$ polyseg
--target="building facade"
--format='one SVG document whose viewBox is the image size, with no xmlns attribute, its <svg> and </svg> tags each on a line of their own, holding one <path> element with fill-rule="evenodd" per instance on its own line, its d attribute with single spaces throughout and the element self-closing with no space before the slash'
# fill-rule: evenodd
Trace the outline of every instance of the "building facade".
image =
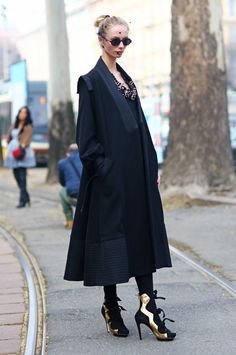
<svg viewBox="0 0 236 355">
<path fill-rule="evenodd" d="M 119 62 L 132 76 L 136 82 L 141 98 L 160 96 L 169 87 L 171 62 L 170 53 L 171 31 L 171 0 L 128 0 L 66 0 L 67 25 L 69 44 L 70 69 L 72 98 L 76 105 L 77 100 L 76 89 L 77 77 L 91 69 L 96 62 L 100 54 L 100 49 L 97 39 L 96 30 L 93 25 L 95 19 L 102 14 L 113 14 L 125 18 L 130 26 L 130 36 L 133 42 Z M 17 38 L 17 47 L 22 59 L 27 59 L 27 73 L 29 81 L 48 81 L 48 53 L 46 27 L 44 26 L 36 30 Z M 222 0 L 223 14 L 223 24 L 229 84 L 236 88 L 236 0 Z"/>
<path fill-rule="evenodd" d="M 226 57 L 227 67 L 227 73 L 228 81 L 228 85 L 236 90 L 236 0 L 222 0 L 223 14 L 223 19 L 224 37 Z"/>
<path fill-rule="evenodd" d="M 126 68 L 137 84 L 141 97 L 154 96 L 160 91 L 161 85 L 169 82 L 170 64 L 170 52 L 169 54 L 171 32 L 170 29 L 170 10 L 171 0 L 149 0 L 145 2 L 138 0 L 131 0 L 128 2 L 124 0 L 117 1 L 111 0 L 72 0 L 67 2 L 67 26 L 69 42 L 70 72 L 72 97 L 75 100 L 77 78 L 82 74 L 90 70 L 95 64 L 100 54 L 100 49 L 94 24 L 94 20 L 101 14 L 113 14 L 123 17 L 129 23 L 130 29 L 130 36 L 133 42 L 127 49 L 125 54 L 120 61 L 121 65 Z M 28 67 L 28 80 L 48 80 L 48 55 L 46 31 L 46 27 L 42 27 L 36 31 L 17 38 L 17 46 L 23 59 L 27 59 Z"/>
</svg>

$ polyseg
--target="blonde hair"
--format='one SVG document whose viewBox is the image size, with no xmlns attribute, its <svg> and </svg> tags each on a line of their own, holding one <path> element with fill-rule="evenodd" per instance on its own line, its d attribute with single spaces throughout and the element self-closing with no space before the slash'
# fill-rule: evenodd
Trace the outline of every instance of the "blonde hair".
<svg viewBox="0 0 236 355">
<path fill-rule="evenodd" d="M 94 25 L 98 30 L 97 34 L 101 36 L 101 37 L 105 36 L 110 26 L 115 25 L 122 25 L 126 27 L 129 32 L 129 27 L 127 22 L 121 18 L 120 17 L 105 15 L 101 15 L 95 20 Z"/>
</svg>

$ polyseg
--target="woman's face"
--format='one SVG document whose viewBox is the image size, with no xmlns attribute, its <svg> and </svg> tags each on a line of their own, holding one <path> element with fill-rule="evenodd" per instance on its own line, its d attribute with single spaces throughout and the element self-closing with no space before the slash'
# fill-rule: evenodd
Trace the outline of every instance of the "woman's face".
<svg viewBox="0 0 236 355">
<path fill-rule="evenodd" d="M 27 109 L 26 108 L 22 108 L 19 114 L 19 119 L 22 123 L 23 120 L 24 122 L 27 117 Z"/>
<path fill-rule="evenodd" d="M 116 58 L 120 58 L 124 52 L 124 51 L 126 47 L 123 43 L 124 42 L 120 42 L 120 44 L 116 46 L 113 46 L 110 41 L 115 38 L 121 39 L 121 40 L 128 37 L 128 32 L 129 34 L 127 27 L 123 25 L 114 25 L 109 27 L 106 33 L 105 38 L 101 37 L 100 38 L 100 42 L 103 48 L 103 50 L 109 57 Z"/>
</svg>

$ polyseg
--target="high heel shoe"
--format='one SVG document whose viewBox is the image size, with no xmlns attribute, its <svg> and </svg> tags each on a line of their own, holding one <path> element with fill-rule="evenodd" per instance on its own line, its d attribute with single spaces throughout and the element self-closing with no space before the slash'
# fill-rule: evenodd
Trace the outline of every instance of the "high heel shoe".
<svg viewBox="0 0 236 355">
<path fill-rule="evenodd" d="M 140 307 L 136 314 L 135 315 L 135 319 L 137 326 L 139 334 L 140 340 L 142 340 L 141 329 L 140 325 L 143 324 L 150 328 L 150 329 L 156 338 L 161 341 L 170 341 L 174 339 L 176 335 L 176 333 L 171 332 L 165 325 L 165 321 L 168 320 L 172 322 L 175 322 L 169 318 L 165 318 L 165 314 L 163 310 L 159 308 L 155 310 L 155 312 L 154 313 L 148 310 L 147 306 L 151 300 L 150 297 L 145 293 L 139 296 L 140 302 Z M 154 299 L 160 298 L 165 299 L 162 297 L 157 297 L 156 295 L 157 291 L 154 291 L 154 296 L 153 294 Z M 159 318 L 161 313 L 163 314 L 163 319 Z"/>
<path fill-rule="evenodd" d="M 121 316 L 121 310 L 126 310 L 116 302 L 117 303 L 111 306 L 105 304 L 107 303 L 103 303 L 101 310 L 102 315 L 104 318 L 106 325 L 107 331 L 109 334 L 109 332 L 113 335 L 119 337 L 127 337 L 129 333 L 129 331 L 126 327 Z M 117 301 L 122 301 L 118 298 L 117 296 Z"/>
<path fill-rule="evenodd" d="M 22 208 L 26 207 L 27 204 L 30 208 L 31 203 L 30 205 L 30 201 L 24 201 L 26 202 L 21 202 L 15 207 L 18 208 Z"/>
</svg>

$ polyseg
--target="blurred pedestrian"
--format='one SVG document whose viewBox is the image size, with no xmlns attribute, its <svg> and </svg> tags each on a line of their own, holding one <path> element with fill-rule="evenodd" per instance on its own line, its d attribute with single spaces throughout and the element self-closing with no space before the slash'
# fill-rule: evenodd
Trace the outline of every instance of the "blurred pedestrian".
<svg viewBox="0 0 236 355">
<path fill-rule="evenodd" d="M 123 321 L 116 291 L 116 284 L 128 282 L 131 277 L 135 277 L 139 291 L 140 306 L 135 317 L 141 340 L 140 324 L 142 323 L 149 327 L 158 340 L 173 340 L 176 334 L 170 331 L 165 324 L 161 309 L 156 307 L 156 293 L 153 289 L 153 272 L 162 267 L 171 267 L 171 262 L 161 202 L 158 187 L 158 167 L 156 154 L 142 109 L 136 87 L 131 78 L 116 62 L 123 54 L 127 46 L 132 42 L 129 36 L 129 25 L 122 19 L 115 16 L 102 16 L 94 22 L 98 29 L 98 38 L 102 54 L 95 67 L 87 74 L 80 77 L 78 81 L 79 107 L 77 130 L 77 140 L 83 167 L 80 191 L 72 230 L 65 274 L 65 280 L 83 281 L 86 286 L 103 285 L 105 298 L 101 311 L 107 325 L 107 329 L 115 336 L 125 337 L 130 333 Z"/>
<path fill-rule="evenodd" d="M 82 170 L 82 163 L 81 163 L 77 144 L 73 143 L 68 148 L 65 158 L 61 159 L 58 163 L 58 173 L 59 181 L 62 187 L 59 193 L 61 203 L 66 220 L 64 224 L 65 228 L 72 229 L 73 217 L 73 206 L 75 206 L 77 201 L 79 189 Z"/>
<path fill-rule="evenodd" d="M 9 129 L 7 133 L 7 144 L 8 142 L 6 157 L 4 162 L 4 166 L 8 168 L 12 168 L 15 179 L 20 190 L 20 194 L 19 201 L 17 208 L 22 208 L 29 204 L 30 207 L 30 198 L 29 194 L 27 190 L 27 168 L 33 167 L 36 165 L 35 156 L 33 151 L 30 145 L 32 134 L 32 127 L 33 125 L 30 111 L 27 106 L 23 106 L 18 112 L 14 123 Z"/>
</svg>

